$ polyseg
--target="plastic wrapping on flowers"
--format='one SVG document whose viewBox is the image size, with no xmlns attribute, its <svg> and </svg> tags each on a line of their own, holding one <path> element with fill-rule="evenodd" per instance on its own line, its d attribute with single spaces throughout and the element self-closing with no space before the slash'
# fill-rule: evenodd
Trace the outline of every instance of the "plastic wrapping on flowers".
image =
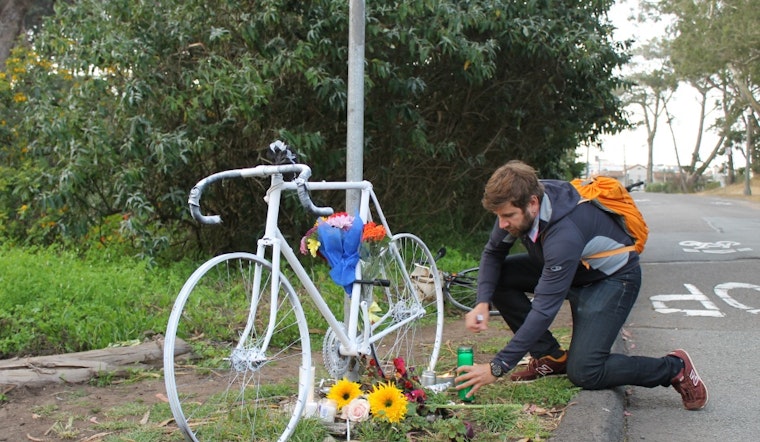
<svg viewBox="0 0 760 442">
<path fill-rule="evenodd" d="M 338 285 L 344 288 L 346 293 L 351 293 L 352 286 L 355 280 L 356 267 L 361 258 L 361 249 L 362 243 L 368 247 L 381 242 L 388 236 L 384 227 L 373 222 L 362 223 L 360 217 L 349 215 L 345 212 L 340 212 L 327 217 L 320 217 L 303 237 L 300 243 L 300 252 L 315 257 L 320 256 L 327 261 L 330 267 L 330 277 Z"/>
</svg>

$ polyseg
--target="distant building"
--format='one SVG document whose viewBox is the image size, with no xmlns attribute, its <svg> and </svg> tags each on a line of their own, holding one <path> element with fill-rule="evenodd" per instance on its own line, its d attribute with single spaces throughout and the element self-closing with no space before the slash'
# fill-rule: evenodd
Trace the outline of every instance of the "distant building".
<svg viewBox="0 0 760 442">
<path fill-rule="evenodd" d="M 603 169 L 599 175 L 601 175 L 617 179 L 622 184 L 625 186 L 641 181 L 646 182 L 647 168 L 638 164 L 628 168 L 624 171 L 622 167 L 610 167 Z"/>
<path fill-rule="evenodd" d="M 622 181 L 623 185 L 627 185 L 641 181 L 646 183 L 647 175 L 647 167 L 637 164 L 626 169 L 626 175 L 624 181 Z"/>
</svg>

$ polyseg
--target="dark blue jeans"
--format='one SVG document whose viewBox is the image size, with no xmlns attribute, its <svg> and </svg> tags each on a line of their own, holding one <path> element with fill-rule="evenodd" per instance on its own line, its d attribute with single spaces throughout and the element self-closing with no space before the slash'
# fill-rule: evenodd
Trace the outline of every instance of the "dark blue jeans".
<svg viewBox="0 0 760 442">
<path fill-rule="evenodd" d="M 624 385 L 633 385 L 646 387 L 667 386 L 680 368 L 677 360 L 668 357 L 654 358 L 610 353 L 611 349 L 637 298 L 641 283 L 641 269 L 637 268 L 632 271 L 613 275 L 601 281 L 581 287 L 572 287 L 567 297 L 571 308 L 573 323 L 571 343 L 568 353 L 567 375 L 570 380 L 576 385 L 585 389 L 601 389 Z M 500 282 L 492 301 L 512 331 L 516 332 L 524 321 L 531 307 L 531 300 L 526 293 L 532 293 L 540 278 L 542 265 L 525 254 L 516 254 L 507 256 L 503 264 Z M 538 358 L 551 354 L 560 348 L 559 344 L 548 329 L 530 349 L 531 357 Z"/>
</svg>

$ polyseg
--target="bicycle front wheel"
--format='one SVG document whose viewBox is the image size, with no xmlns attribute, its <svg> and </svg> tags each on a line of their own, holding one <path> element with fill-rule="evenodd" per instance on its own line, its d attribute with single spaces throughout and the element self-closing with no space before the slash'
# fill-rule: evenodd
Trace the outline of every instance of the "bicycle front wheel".
<svg viewBox="0 0 760 442">
<path fill-rule="evenodd" d="M 374 318 L 371 338 L 374 342 L 371 346 L 373 357 L 383 368 L 392 368 L 394 359 L 399 357 L 403 358 L 407 367 L 414 368 L 417 375 L 421 375 L 423 370 L 434 370 L 438 357 L 441 345 L 444 317 L 442 287 L 439 274 L 433 257 L 426 245 L 416 236 L 409 234 L 398 234 L 393 236 L 388 246 L 377 258 L 380 264 L 379 278 L 386 280 L 391 284 L 387 287 L 368 288 L 363 291 L 368 304 L 374 304 Z"/>
<path fill-rule="evenodd" d="M 276 290 L 272 293 L 270 264 L 249 253 L 232 253 L 214 257 L 197 269 L 184 285 L 175 302 L 166 331 L 164 353 L 165 385 L 175 421 L 188 441 L 215 441 L 234 440 L 263 441 L 286 441 L 295 428 L 301 415 L 311 382 L 307 374 L 311 364 L 311 355 L 307 324 L 302 307 L 292 286 L 283 276 Z M 194 359 L 181 365 L 175 361 L 175 350 L 182 341 L 190 345 Z"/>
</svg>

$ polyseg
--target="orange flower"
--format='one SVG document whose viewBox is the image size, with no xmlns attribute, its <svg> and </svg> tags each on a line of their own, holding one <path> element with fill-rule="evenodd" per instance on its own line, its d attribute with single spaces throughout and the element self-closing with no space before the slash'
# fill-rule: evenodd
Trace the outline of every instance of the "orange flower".
<svg viewBox="0 0 760 442">
<path fill-rule="evenodd" d="M 377 242 L 382 241 L 386 237 L 386 233 L 385 229 L 383 225 L 377 225 L 374 221 L 370 221 L 365 224 L 363 229 L 362 238 L 362 242 Z"/>
</svg>

